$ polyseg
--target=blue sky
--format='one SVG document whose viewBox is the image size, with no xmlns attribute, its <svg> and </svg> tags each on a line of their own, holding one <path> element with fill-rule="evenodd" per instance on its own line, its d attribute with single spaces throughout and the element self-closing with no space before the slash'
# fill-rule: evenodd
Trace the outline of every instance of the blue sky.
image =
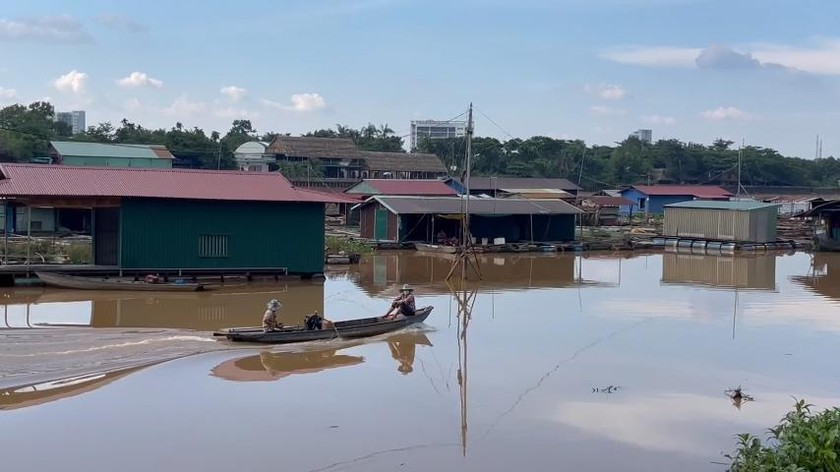
<svg viewBox="0 0 840 472">
<path fill-rule="evenodd" d="M 407 134 L 411 119 L 448 119 L 464 111 L 471 101 L 481 113 L 476 116 L 477 134 L 502 138 L 543 135 L 609 145 L 638 128 L 653 128 L 654 137 L 708 143 L 719 137 L 780 149 L 784 154 L 814 157 L 816 134 L 823 136 L 823 154 L 840 156 L 840 140 L 835 133 L 840 110 L 840 34 L 836 27 L 840 3 L 831 1 L 607 0 L 367 0 L 113 1 L 0 0 L 0 103 L 28 102 L 47 97 L 60 109 L 86 109 L 88 125 L 101 121 L 117 122 L 124 117 L 150 127 L 170 127 L 176 122 L 225 132 L 234 118 L 250 118 L 259 131 L 303 132 L 340 123 L 355 126 L 387 123 L 400 134 Z"/>
</svg>

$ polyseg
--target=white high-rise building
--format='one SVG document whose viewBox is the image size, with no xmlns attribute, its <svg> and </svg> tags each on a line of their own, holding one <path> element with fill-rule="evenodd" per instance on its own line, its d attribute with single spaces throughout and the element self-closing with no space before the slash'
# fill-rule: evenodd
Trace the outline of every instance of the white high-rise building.
<svg viewBox="0 0 840 472">
<path fill-rule="evenodd" d="M 67 124 L 71 128 L 72 134 L 78 134 L 83 132 L 86 130 L 85 117 L 85 111 L 81 110 L 75 110 L 70 112 L 60 112 L 56 113 L 56 120 Z"/>
<path fill-rule="evenodd" d="M 424 120 L 412 120 L 410 130 L 410 147 L 413 152 L 423 139 L 442 139 L 464 137 L 466 133 L 466 121 L 446 121 Z"/>
<path fill-rule="evenodd" d="M 648 129 L 640 129 L 631 133 L 629 137 L 634 137 L 645 143 L 650 144 L 652 143 L 652 130 Z"/>
</svg>

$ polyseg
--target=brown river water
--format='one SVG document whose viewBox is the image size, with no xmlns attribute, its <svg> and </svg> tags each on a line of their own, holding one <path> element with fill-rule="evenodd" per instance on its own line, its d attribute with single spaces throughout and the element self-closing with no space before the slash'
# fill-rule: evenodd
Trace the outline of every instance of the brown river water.
<svg viewBox="0 0 840 472">
<path fill-rule="evenodd" d="M 449 470 L 722 471 L 737 432 L 764 434 L 801 397 L 819 408 L 840 405 L 840 376 L 835 375 L 840 329 L 840 255 L 795 253 L 731 257 L 665 253 L 623 255 L 491 255 L 479 257 L 482 280 L 447 285 L 451 259 L 394 252 L 371 256 L 358 265 L 328 270 L 326 281 L 257 284 L 195 294 L 114 293 L 24 288 L 0 292 L 0 436 L 4 469 L 112 471 L 184 470 L 393 471 Z M 340 340 L 289 346 L 242 347 L 211 337 L 214 328 L 259 324 L 267 299 L 283 300 L 282 321 L 293 324 L 315 309 L 334 320 L 382 314 L 403 282 L 415 286 L 418 306 L 434 305 L 433 314 L 420 326 L 366 340 Z M 723 391 L 740 386 L 755 400 L 735 406 Z"/>
</svg>

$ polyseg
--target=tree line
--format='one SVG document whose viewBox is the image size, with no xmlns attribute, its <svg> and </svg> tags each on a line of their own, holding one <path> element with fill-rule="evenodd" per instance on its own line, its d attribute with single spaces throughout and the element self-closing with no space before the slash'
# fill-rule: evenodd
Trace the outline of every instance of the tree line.
<svg viewBox="0 0 840 472">
<path fill-rule="evenodd" d="M 686 143 L 673 139 L 647 143 L 631 137 L 613 146 L 587 145 L 583 140 L 564 140 L 541 136 L 534 136 L 527 139 L 500 140 L 488 137 L 474 137 L 473 142 L 472 174 L 479 176 L 504 176 L 566 178 L 588 189 L 600 189 L 631 184 L 659 183 L 735 185 L 738 181 L 738 163 L 740 158 L 740 181 L 746 186 L 780 186 L 837 187 L 840 180 L 840 161 L 832 157 L 814 160 L 783 156 L 774 149 L 755 146 L 735 147 L 733 142 L 720 139 L 709 145 Z M 49 140 L 68 140 L 92 142 L 165 145 L 183 166 L 213 169 L 236 169 L 233 152 L 239 145 L 252 140 L 271 141 L 281 133 L 275 132 L 258 133 L 249 120 L 234 120 L 225 135 L 215 131 L 208 133 L 198 127 L 188 128 L 177 122 L 171 129 L 151 129 L 125 119 L 116 124 L 105 122 L 89 127 L 85 132 L 74 135 L 66 124 L 56 121 L 54 106 L 45 102 L 36 102 L 29 105 L 16 104 L 0 109 L 0 162 L 26 162 L 35 157 L 47 156 Z M 359 129 L 339 124 L 335 129 L 320 129 L 302 135 L 315 137 L 350 138 L 361 150 L 404 152 L 404 137 L 397 135 L 389 126 L 369 124 Z M 421 140 L 417 151 L 437 154 L 456 178 L 464 172 L 465 138 Z M 321 172 L 319 165 L 278 164 L 272 168 L 296 178 L 304 175 L 319 176 Z"/>
</svg>

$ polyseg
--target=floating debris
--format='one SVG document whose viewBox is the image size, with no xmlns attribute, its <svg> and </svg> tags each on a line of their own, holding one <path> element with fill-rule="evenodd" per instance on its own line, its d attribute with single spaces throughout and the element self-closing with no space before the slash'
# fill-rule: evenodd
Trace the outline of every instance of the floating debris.
<svg viewBox="0 0 840 472">
<path fill-rule="evenodd" d="M 623 387 L 619 386 L 615 386 L 611 385 L 606 387 L 601 388 L 595 387 L 592 388 L 592 393 L 605 393 L 609 394 L 616 393 Z"/>
<path fill-rule="evenodd" d="M 741 386 L 736 387 L 738 388 L 726 390 L 725 393 L 731 400 L 734 406 L 740 410 L 742 403 L 751 401 L 755 401 L 753 397 L 749 395 L 744 393 Z"/>
</svg>

